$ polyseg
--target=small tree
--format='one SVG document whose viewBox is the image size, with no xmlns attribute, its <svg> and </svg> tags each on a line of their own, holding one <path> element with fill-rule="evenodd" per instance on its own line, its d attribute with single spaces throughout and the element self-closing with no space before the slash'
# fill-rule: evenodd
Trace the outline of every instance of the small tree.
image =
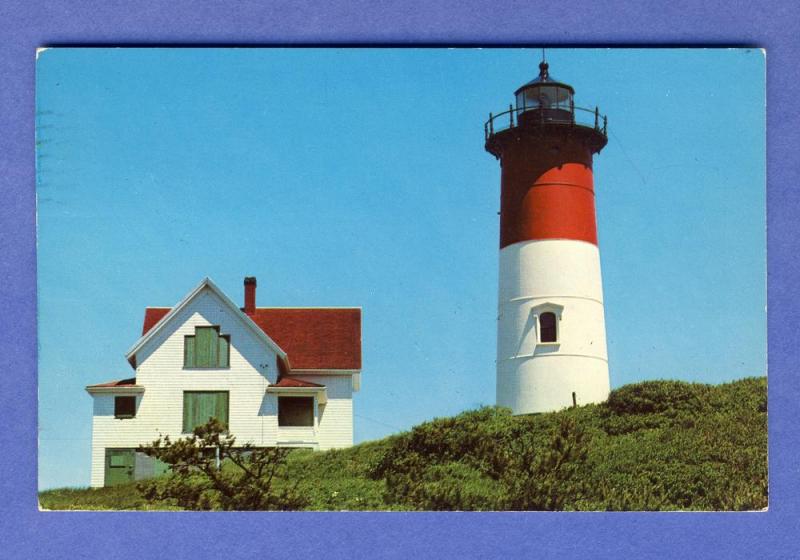
<svg viewBox="0 0 800 560">
<path fill-rule="evenodd" d="M 235 448 L 235 437 L 227 432 L 224 424 L 215 419 L 210 419 L 207 423 L 194 429 L 192 435 L 173 441 L 167 436 L 161 436 L 150 444 L 138 447 L 140 451 L 169 465 L 172 473 L 166 477 L 145 481 L 139 484 L 140 493 L 149 501 L 167 501 L 188 509 L 203 510 L 212 509 L 235 510 L 289 510 L 302 508 L 306 503 L 296 492 L 297 483 L 291 487 L 276 488 L 276 483 L 285 472 L 286 458 L 291 449 L 274 447 L 266 448 L 255 448 L 249 444 Z"/>
</svg>

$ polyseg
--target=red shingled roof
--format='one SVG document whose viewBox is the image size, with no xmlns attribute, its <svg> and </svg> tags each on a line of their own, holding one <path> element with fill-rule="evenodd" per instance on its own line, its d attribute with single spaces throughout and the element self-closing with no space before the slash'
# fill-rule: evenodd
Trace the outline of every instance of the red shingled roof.
<svg viewBox="0 0 800 560">
<path fill-rule="evenodd" d="M 346 369 L 357 370 L 361 368 L 361 309 L 343 308 L 257 308 L 250 318 L 287 353 L 292 369 Z"/>
<path fill-rule="evenodd" d="M 114 387 L 137 386 L 135 377 L 133 378 L 112 381 L 98 384 L 90 385 L 88 387 L 96 388 L 101 387 Z"/>
<path fill-rule="evenodd" d="M 326 386 L 314 383 L 293 378 L 281 377 L 275 385 L 272 386 L 277 387 L 313 387 L 322 388 Z"/>
<path fill-rule="evenodd" d="M 361 310 L 356 308 L 257 308 L 250 318 L 273 340 L 287 353 L 292 369 L 328 369 L 361 370 Z M 142 335 L 146 334 L 155 324 L 169 312 L 170 308 L 151 308 L 146 308 Z"/>
<path fill-rule="evenodd" d="M 149 307 L 145 311 L 145 316 L 143 325 L 142 336 L 143 336 L 162 318 L 171 310 L 171 308 Z"/>
</svg>

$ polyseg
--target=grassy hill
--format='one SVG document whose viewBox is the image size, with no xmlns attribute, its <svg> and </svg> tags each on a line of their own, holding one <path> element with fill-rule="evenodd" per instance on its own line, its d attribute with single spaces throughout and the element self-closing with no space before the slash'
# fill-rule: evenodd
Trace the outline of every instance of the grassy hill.
<svg viewBox="0 0 800 560">
<path fill-rule="evenodd" d="M 510 509 L 547 510 L 753 510 L 767 507 L 767 394 L 765 378 L 750 378 L 718 386 L 669 381 L 654 381 L 630 385 L 614 390 L 606 403 L 575 408 L 554 413 L 512 417 L 508 410 L 489 407 L 421 424 L 411 431 L 347 449 L 323 452 L 296 451 L 290 454 L 283 484 L 295 484 L 308 501 L 307 510 L 487 510 Z M 162 504 L 150 504 L 140 496 L 135 484 L 99 489 L 59 489 L 40 492 L 40 507 L 47 509 L 175 509 Z"/>
</svg>

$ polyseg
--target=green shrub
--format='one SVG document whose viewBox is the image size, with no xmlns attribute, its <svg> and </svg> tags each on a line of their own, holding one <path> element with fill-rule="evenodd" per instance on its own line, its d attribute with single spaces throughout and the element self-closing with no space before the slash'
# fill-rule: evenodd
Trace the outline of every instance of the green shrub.
<svg viewBox="0 0 800 560">
<path fill-rule="evenodd" d="M 606 405 L 607 409 L 617 415 L 636 414 L 663 414 L 673 415 L 682 411 L 697 412 L 706 408 L 709 395 L 713 390 L 712 386 L 696 383 L 689 383 L 678 381 L 649 381 L 624 386 L 611 392 Z"/>
<path fill-rule="evenodd" d="M 585 468 L 589 449 L 589 439 L 584 429 L 578 425 L 573 417 L 563 415 L 557 429 L 553 431 L 545 445 L 539 445 L 530 435 L 526 434 L 510 443 L 512 458 L 501 480 L 504 492 L 504 509 L 515 510 L 552 510 L 573 509 L 584 499 L 589 491 L 587 473 Z"/>
</svg>

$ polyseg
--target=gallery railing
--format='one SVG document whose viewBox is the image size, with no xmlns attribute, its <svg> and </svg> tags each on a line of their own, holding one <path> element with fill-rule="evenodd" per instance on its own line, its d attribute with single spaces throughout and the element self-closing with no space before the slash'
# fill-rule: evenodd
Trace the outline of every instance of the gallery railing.
<svg viewBox="0 0 800 560">
<path fill-rule="evenodd" d="M 489 113 L 489 118 L 484 125 L 485 133 L 485 139 L 487 140 L 496 133 L 519 126 L 521 120 L 523 125 L 549 124 L 574 125 L 590 127 L 607 137 L 607 117 L 600 114 L 598 108 L 591 109 L 573 106 L 571 111 L 563 109 L 547 109 L 515 108 L 510 105 L 508 110 L 498 114 Z"/>
</svg>

